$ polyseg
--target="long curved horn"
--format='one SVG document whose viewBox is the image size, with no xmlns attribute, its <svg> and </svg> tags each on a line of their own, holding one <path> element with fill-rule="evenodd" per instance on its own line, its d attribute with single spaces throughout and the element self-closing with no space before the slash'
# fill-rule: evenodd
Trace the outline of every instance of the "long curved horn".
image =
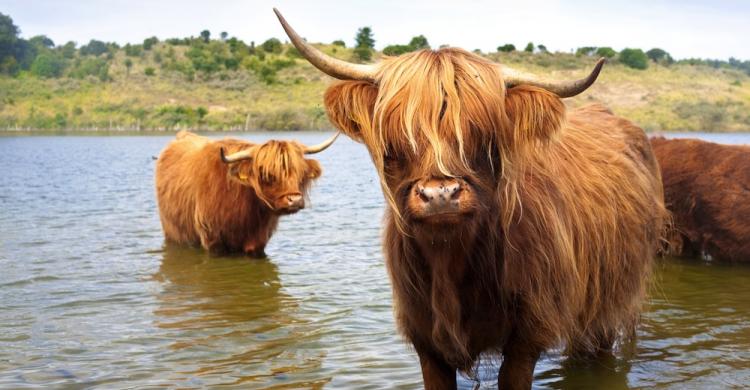
<svg viewBox="0 0 750 390">
<path fill-rule="evenodd" d="M 332 145 L 337 138 L 341 132 L 337 132 L 336 134 L 331 137 L 327 140 L 319 144 L 311 146 L 306 146 L 303 154 L 313 154 L 318 153 L 326 149 L 331 145 Z"/>
<path fill-rule="evenodd" d="M 523 84 L 536 86 L 554 93 L 563 98 L 572 97 L 581 93 L 591 86 L 597 78 L 606 60 L 605 58 L 601 58 L 597 62 L 594 68 L 588 76 L 578 80 L 572 81 L 555 81 L 546 79 L 527 73 L 518 71 L 504 65 L 499 65 L 507 88 Z"/>
<path fill-rule="evenodd" d="M 231 163 L 239 161 L 246 160 L 252 158 L 252 153 L 248 149 L 237 152 L 226 156 L 223 146 L 220 150 L 221 160 L 225 163 Z"/>
<path fill-rule="evenodd" d="M 335 78 L 343 80 L 361 80 L 373 82 L 376 69 L 375 65 L 354 64 L 328 56 L 308 43 L 296 33 L 277 9 L 273 8 L 274 11 L 286 33 L 295 47 L 299 50 L 300 54 L 321 71 Z"/>
</svg>

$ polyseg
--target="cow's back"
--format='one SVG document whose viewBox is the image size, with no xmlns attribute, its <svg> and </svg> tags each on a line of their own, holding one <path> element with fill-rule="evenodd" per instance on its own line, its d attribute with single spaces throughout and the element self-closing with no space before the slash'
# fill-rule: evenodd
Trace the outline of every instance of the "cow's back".
<svg viewBox="0 0 750 390">
<path fill-rule="evenodd" d="M 671 237 L 676 254 L 693 257 L 706 254 L 717 260 L 728 261 L 750 261 L 750 185 L 750 146 L 722 145 L 695 139 L 666 139 L 662 137 L 654 137 L 651 142 L 662 172 L 667 206 L 674 215 L 675 234 Z"/>
<path fill-rule="evenodd" d="M 658 166 L 645 132 L 627 120 L 617 117 L 601 105 L 594 105 L 571 111 L 559 136 L 548 145 L 540 145 L 532 166 L 527 170 L 524 188 L 520 188 L 522 209 L 518 225 L 508 233 L 513 248 L 539 248 L 541 260 L 530 259 L 532 251 L 519 251 L 514 257 L 512 248 L 506 251 L 506 265 L 516 275 L 529 264 L 554 262 L 554 273 L 550 274 L 544 289 L 555 289 L 548 296 L 565 296 L 570 304 L 558 317 L 577 324 L 558 327 L 571 333 L 559 335 L 573 343 L 569 346 L 574 353 L 592 349 L 592 344 L 602 340 L 613 340 L 619 332 L 632 330 L 637 320 L 656 249 L 662 236 L 667 213 L 664 207 L 662 186 Z M 550 300 L 548 313 L 559 309 Z M 517 279 L 533 280 L 529 274 Z M 506 280 L 507 285 L 518 284 L 512 280 Z"/>
<path fill-rule="evenodd" d="M 179 243 L 196 245 L 200 244 L 200 238 L 196 229 L 194 216 L 196 208 L 197 185 L 203 170 L 207 169 L 202 153 L 203 148 L 210 140 L 187 132 L 179 132 L 176 137 L 162 152 L 157 161 L 155 177 L 156 191 L 161 221 L 165 236 L 168 241 Z"/>
</svg>

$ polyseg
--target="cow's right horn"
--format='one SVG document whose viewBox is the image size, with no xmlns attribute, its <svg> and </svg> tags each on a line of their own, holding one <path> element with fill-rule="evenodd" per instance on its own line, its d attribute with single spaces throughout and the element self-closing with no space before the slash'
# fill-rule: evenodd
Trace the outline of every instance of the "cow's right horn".
<svg viewBox="0 0 750 390">
<path fill-rule="evenodd" d="M 286 33 L 295 47 L 298 49 L 301 55 L 317 68 L 328 75 L 341 80 L 360 80 L 374 82 L 376 70 L 375 65 L 354 64 L 328 56 L 308 43 L 302 38 L 297 33 L 287 22 L 278 10 L 274 7 L 274 11 Z"/>
<path fill-rule="evenodd" d="M 319 144 L 311 146 L 306 146 L 303 154 L 313 154 L 318 153 L 326 149 L 331 145 L 332 145 L 337 138 L 341 132 L 337 132 L 337 133 L 327 140 Z"/>
<path fill-rule="evenodd" d="M 231 163 L 239 161 L 246 160 L 252 158 L 252 153 L 248 149 L 233 153 L 229 155 L 226 155 L 223 146 L 220 150 L 221 160 L 225 163 Z"/>
</svg>

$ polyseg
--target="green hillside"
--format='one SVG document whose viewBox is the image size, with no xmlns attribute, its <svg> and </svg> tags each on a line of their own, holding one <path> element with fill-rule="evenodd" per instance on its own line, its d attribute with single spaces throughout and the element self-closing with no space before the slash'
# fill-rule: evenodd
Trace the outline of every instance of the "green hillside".
<svg viewBox="0 0 750 390">
<path fill-rule="evenodd" d="M 233 38 L 212 39 L 206 30 L 203 36 L 162 41 L 152 37 L 140 44 L 122 46 L 93 40 L 79 48 L 73 43 L 57 46 L 45 36 L 16 41 L 16 45 L 24 46 L 27 54 L 4 54 L 0 50 L 0 130 L 9 131 L 65 130 L 70 131 L 146 130 L 173 131 L 180 129 L 218 130 L 293 130 L 330 128 L 322 106 L 322 94 L 332 80 L 309 65 L 292 46 L 271 39 L 258 46 Z M 572 106 L 599 101 L 651 131 L 750 131 L 750 79 L 747 62 L 647 60 L 637 69 L 627 65 L 624 50 L 606 65 L 597 83 L 586 93 L 567 102 Z M 597 55 L 594 50 L 579 50 L 578 54 L 548 52 L 541 46 L 530 51 L 509 51 L 507 45 L 497 52 L 480 54 L 520 69 L 563 79 L 583 76 L 595 62 Z M 372 54 L 371 62 L 384 55 L 367 48 L 345 48 L 342 43 L 317 45 L 328 54 L 350 61 L 360 61 Z M 414 37 L 411 44 L 389 46 L 383 51 L 393 54 L 416 49 L 414 41 L 421 47 L 429 47 L 425 37 Z"/>
</svg>

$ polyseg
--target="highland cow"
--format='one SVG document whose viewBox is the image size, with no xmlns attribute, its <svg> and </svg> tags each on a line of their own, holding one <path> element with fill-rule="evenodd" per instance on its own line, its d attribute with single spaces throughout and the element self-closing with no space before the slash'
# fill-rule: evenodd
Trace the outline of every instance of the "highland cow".
<svg viewBox="0 0 750 390">
<path fill-rule="evenodd" d="M 264 249 L 276 227 L 280 216 L 294 213 L 304 208 L 306 193 L 311 183 L 321 175 L 321 167 L 316 160 L 304 159 L 304 155 L 320 152 L 332 144 L 338 134 L 321 144 L 309 147 L 296 142 L 274 140 L 259 144 L 230 138 L 214 141 L 182 130 L 158 157 L 155 178 L 160 217 L 166 240 L 176 243 L 198 245 L 214 253 L 231 253 L 242 252 L 255 257 L 265 256 Z"/>
<path fill-rule="evenodd" d="M 519 72 L 460 49 L 423 50 L 384 59 L 375 65 L 353 64 L 328 56 L 305 42 L 276 11 L 292 43 L 309 62 L 330 76 L 343 80 L 329 87 L 324 98 L 329 119 L 349 137 L 367 146 L 387 202 L 383 248 L 392 284 L 396 319 L 401 333 L 414 345 L 420 361 L 426 389 L 456 388 L 456 370 L 470 371 L 482 351 L 503 355 L 499 376 L 500 388 L 530 388 L 535 365 L 542 351 L 565 345 L 569 354 L 586 356 L 609 350 L 618 336 L 634 329 L 646 290 L 649 273 L 666 217 L 659 169 L 644 130 L 597 105 L 568 112 L 561 99 L 581 93 L 594 82 L 603 64 L 601 60 L 587 78 L 570 82 L 555 82 Z"/>
<path fill-rule="evenodd" d="M 750 146 L 722 145 L 694 139 L 666 139 L 661 136 L 650 139 L 660 167 L 664 186 L 666 206 L 673 215 L 674 227 L 670 239 L 674 253 L 681 256 L 710 258 L 717 261 L 738 262 L 750 262 Z"/>
</svg>

